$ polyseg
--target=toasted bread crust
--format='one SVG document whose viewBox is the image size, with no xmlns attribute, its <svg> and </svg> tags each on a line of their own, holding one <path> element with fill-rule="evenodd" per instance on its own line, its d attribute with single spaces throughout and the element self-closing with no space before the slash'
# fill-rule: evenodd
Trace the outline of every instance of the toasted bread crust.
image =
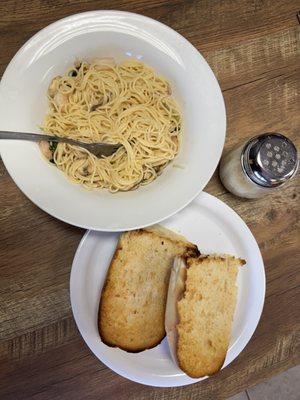
<svg viewBox="0 0 300 400">
<path fill-rule="evenodd" d="M 186 259 L 187 270 L 186 285 L 182 299 L 178 301 L 177 307 L 179 322 L 177 326 L 177 361 L 180 368 L 188 375 L 193 378 L 197 378 L 214 374 L 220 370 L 224 362 L 229 345 L 232 321 L 236 303 L 237 294 L 236 279 L 239 267 L 245 264 L 245 261 L 231 256 L 203 256 Z"/>
<path fill-rule="evenodd" d="M 199 252 L 196 246 L 188 242 L 183 238 L 168 230 L 155 227 L 123 233 L 121 236 L 109 268 L 105 284 L 102 291 L 99 307 L 98 326 L 101 339 L 107 346 L 117 347 L 130 352 L 137 352 L 152 348 L 159 344 L 165 335 L 164 322 L 164 315 L 169 276 L 174 257 L 182 254 L 198 256 Z"/>
<path fill-rule="evenodd" d="M 196 263 L 198 264 L 198 265 L 207 261 L 212 260 L 216 262 L 229 262 L 238 263 L 239 267 L 241 267 L 247 263 L 244 259 L 229 255 L 223 254 L 212 254 L 208 255 L 200 254 L 197 256 L 189 256 L 185 257 L 187 268 Z"/>
<path fill-rule="evenodd" d="M 119 240 L 118 244 L 112 259 L 108 272 L 104 286 L 102 290 L 99 306 L 98 317 L 98 326 L 100 337 L 103 343 L 110 347 L 114 348 L 117 347 L 127 352 L 136 353 L 156 347 L 162 340 L 163 340 L 164 336 L 157 341 L 153 341 L 153 343 L 149 342 L 148 347 L 142 346 L 136 346 L 132 345 L 130 346 L 126 346 L 121 344 L 117 344 L 111 341 L 110 337 L 106 335 L 105 329 L 102 329 L 103 323 L 101 323 L 101 305 L 103 305 L 103 293 L 110 291 L 109 284 L 110 286 L 110 280 L 114 278 L 111 277 L 112 273 L 112 269 L 111 266 L 117 261 L 120 254 L 123 249 L 122 244 L 122 235 Z M 142 229 L 136 231 L 137 235 L 143 235 Z"/>
</svg>

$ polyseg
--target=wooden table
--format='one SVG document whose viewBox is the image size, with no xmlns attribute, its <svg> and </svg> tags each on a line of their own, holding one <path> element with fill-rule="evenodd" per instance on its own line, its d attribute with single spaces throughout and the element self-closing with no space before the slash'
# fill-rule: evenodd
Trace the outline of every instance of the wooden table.
<svg viewBox="0 0 300 400">
<path fill-rule="evenodd" d="M 300 274 L 299 269 L 299 182 L 295 179 L 286 187 L 270 197 L 258 200 L 248 201 L 234 197 L 223 188 L 216 174 L 205 189 L 228 204 L 241 215 L 251 229 L 259 244 L 265 261 L 267 288 L 264 310 L 260 323 L 251 341 L 239 357 L 227 368 L 208 380 L 184 388 L 162 389 L 148 387 L 128 381 L 112 372 L 93 356 L 79 335 L 72 316 L 69 297 L 69 276 L 73 256 L 84 231 L 58 221 L 34 206 L 13 183 L 4 166 L 0 163 L 0 394 L 1 400 L 14 399 L 73 399 L 224 399 L 299 363 Z M 78 12 L 97 9 L 117 9 L 137 12 L 159 20 L 177 30 L 203 53 L 219 80 L 227 107 L 228 124 L 225 151 L 235 147 L 253 135 L 268 131 L 280 131 L 299 143 L 300 123 L 300 29 L 296 14 L 300 9 L 300 0 L 278 1 L 248 1 L 138 0 L 128 1 L 118 0 L 89 1 L 27 0 L 20 1 L 6 0 L 0 4 L 0 32 L 1 40 L 0 65 L 1 73 L 20 46 L 40 29 L 57 19 Z"/>
</svg>

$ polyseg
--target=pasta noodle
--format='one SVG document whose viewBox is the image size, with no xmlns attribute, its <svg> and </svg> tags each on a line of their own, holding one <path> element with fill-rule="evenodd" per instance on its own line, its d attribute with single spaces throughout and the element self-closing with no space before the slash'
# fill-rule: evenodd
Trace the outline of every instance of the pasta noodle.
<svg viewBox="0 0 300 400">
<path fill-rule="evenodd" d="M 163 78 L 157 75 L 154 70 L 142 62 L 131 60 L 116 65 L 113 59 L 95 59 L 92 63 L 76 62 L 74 68 L 67 71 L 65 75 L 54 78 L 48 89 L 50 111 L 45 118 L 42 128 L 44 132 L 89 143 L 102 142 L 122 145 L 115 153 L 107 157 L 98 158 L 82 148 L 61 143 L 53 150 L 53 160 L 57 167 L 61 170 L 74 182 L 79 183 L 88 188 L 106 188 L 111 192 L 131 190 L 139 186 L 148 184 L 154 180 L 177 154 L 180 147 L 182 123 L 178 105 L 171 96 L 170 84 Z"/>
</svg>

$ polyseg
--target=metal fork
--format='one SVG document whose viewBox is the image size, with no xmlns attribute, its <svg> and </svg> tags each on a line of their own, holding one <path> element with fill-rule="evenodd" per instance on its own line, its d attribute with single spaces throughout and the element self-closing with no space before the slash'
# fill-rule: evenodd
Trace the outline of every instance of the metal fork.
<svg viewBox="0 0 300 400">
<path fill-rule="evenodd" d="M 38 142 L 40 141 L 44 141 L 60 143 L 66 143 L 72 145 L 78 146 L 86 149 L 93 154 L 98 157 L 105 156 L 110 156 L 122 146 L 121 144 L 92 143 L 86 143 L 66 138 L 48 135 L 31 133 L 20 132 L 6 131 L 0 131 L 0 139 L 17 140 L 22 140 Z"/>
</svg>

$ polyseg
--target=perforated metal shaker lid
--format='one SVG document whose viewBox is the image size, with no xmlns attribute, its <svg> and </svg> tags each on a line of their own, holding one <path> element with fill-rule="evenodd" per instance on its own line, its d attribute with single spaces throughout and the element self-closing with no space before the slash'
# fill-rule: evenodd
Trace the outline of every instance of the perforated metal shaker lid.
<svg viewBox="0 0 300 400">
<path fill-rule="evenodd" d="M 244 171 L 252 181 L 261 186 L 270 188 L 281 185 L 295 175 L 298 167 L 298 163 L 297 150 L 293 143 L 286 137 L 278 133 L 266 133 L 253 138 L 248 142 L 246 144 L 242 152 L 241 160 Z"/>
</svg>

